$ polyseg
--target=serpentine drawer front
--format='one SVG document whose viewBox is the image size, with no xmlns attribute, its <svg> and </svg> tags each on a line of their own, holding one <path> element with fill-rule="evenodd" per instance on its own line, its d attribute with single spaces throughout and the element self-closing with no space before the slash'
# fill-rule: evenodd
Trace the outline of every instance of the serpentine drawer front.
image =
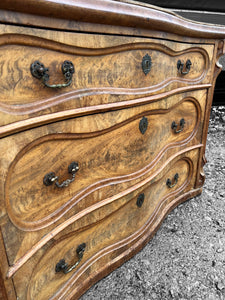
<svg viewBox="0 0 225 300">
<path fill-rule="evenodd" d="M 71 114 L 71 109 L 80 109 L 80 113 L 85 111 L 85 107 L 90 106 L 94 112 L 97 106 L 104 104 L 109 107 L 112 103 L 119 102 L 121 106 L 125 106 L 127 101 L 164 92 L 174 93 L 173 89 L 178 86 L 182 87 L 210 83 L 213 70 L 210 62 L 213 54 L 213 45 L 175 43 L 170 41 L 138 39 L 132 38 L 124 40 L 115 36 L 112 43 L 106 43 L 101 36 L 92 36 L 96 41 L 93 48 L 88 48 L 89 36 L 82 36 L 86 41 L 86 47 L 80 47 L 63 44 L 47 39 L 41 38 L 37 35 L 43 36 L 43 32 L 36 32 L 37 36 L 14 34 L 15 29 L 9 27 L 10 32 L 2 36 L 0 48 L 0 63 L 4 70 L 9 68 L 13 72 L 9 74 L 6 70 L 2 75 L 2 80 L 4 84 L 1 89 L 0 98 L 0 126 L 2 126 L 2 136 L 23 126 L 22 120 L 32 119 L 30 124 L 35 122 L 34 118 L 51 113 L 61 112 L 65 110 L 67 114 Z M 41 120 L 48 122 L 49 116 Z M 99 48 L 99 43 L 107 45 Z M 51 115 L 52 120 L 59 116 Z M 18 59 L 18 52 L 20 56 L 26 59 Z M 3 55 L 7 51 L 7 57 Z M 12 125 L 16 122 L 17 126 Z"/>
<path fill-rule="evenodd" d="M 76 125 L 80 119 L 64 121 L 56 124 L 56 133 L 51 133 L 35 139 L 36 135 L 43 131 L 47 132 L 49 128 L 41 128 L 28 133 L 32 139 L 16 156 L 9 168 L 5 188 L 5 194 L 8 214 L 12 222 L 21 229 L 27 230 L 32 228 L 36 229 L 48 226 L 71 209 L 75 212 L 80 210 L 75 206 L 79 198 L 83 203 L 84 208 L 90 204 L 84 196 L 92 193 L 102 185 L 108 186 L 95 201 L 100 200 L 110 193 L 111 183 L 120 180 L 127 181 L 126 186 L 133 184 L 132 178 L 143 176 L 147 168 L 150 169 L 160 158 L 161 164 L 167 157 L 167 150 L 171 155 L 176 153 L 183 145 L 201 144 L 200 124 L 202 111 L 197 99 L 193 97 L 184 97 L 180 95 L 181 101 L 168 109 L 154 110 L 138 109 L 130 109 L 133 118 L 127 118 L 127 110 L 120 111 L 120 117 L 123 121 L 113 118 L 111 113 L 104 114 L 104 130 L 95 130 L 92 126 L 92 132 L 82 132 L 81 125 L 79 129 L 80 133 L 76 133 Z M 95 115 L 96 123 L 102 121 L 101 115 Z M 82 122 L 88 123 L 86 117 L 82 117 Z M 24 133 L 17 135 L 24 139 Z M 111 127 L 106 126 L 111 122 Z M 46 203 L 48 208 L 46 211 Z"/>
<path fill-rule="evenodd" d="M 1 68 L 0 95 L 0 216 L 0 299 L 20 300 L 77 299 L 92 285 L 135 254 L 149 241 L 169 211 L 180 203 L 201 193 L 204 182 L 204 171 L 206 138 L 215 81 L 220 71 L 218 60 L 224 51 L 225 28 L 191 22 L 164 10 L 149 5 L 110 0 L 50 1 L 13 0 L 0 2 L 0 64 Z"/>
<path fill-rule="evenodd" d="M 87 279 L 86 273 L 91 277 L 94 270 L 93 266 L 102 264 L 110 264 L 111 256 L 113 251 L 129 250 L 151 227 L 150 226 L 159 215 L 161 210 L 168 205 L 172 204 L 175 197 L 179 197 L 189 189 L 195 183 L 196 166 L 199 149 L 185 153 L 168 162 L 161 172 L 157 172 L 146 178 L 144 182 L 137 184 L 131 188 L 117 195 L 115 202 L 108 205 L 108 213 L 107 218 L 102 216 L 101 208 L 92 213 L 90 217 L 94 218 L 99 222 L 90 225 L 88 229 L 82 231 L 78 230 L 73 231 L 71 227 L 67 232 L 61 233 L 59 239 L 55 238 L 55 243 L 48 248 L 40 259 L 37 265 L 33 264 L 33 269 L 28 262 L 14 275 L 14 282 L 20 299 L 45 299 L 63 297 L 67 297 L 67 286 L 73 284 L 77 293 L 77 287 L 82 281 L 84 284 Z M 27 284 L 23 274 L 29 278 L 29 286 Z M 25 284 L 20 283 L 22 278 Z"/>
</svg>

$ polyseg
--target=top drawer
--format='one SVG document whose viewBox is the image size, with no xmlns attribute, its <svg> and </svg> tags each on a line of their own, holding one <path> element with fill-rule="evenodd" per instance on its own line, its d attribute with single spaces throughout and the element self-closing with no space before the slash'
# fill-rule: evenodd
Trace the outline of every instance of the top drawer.
<svg viewBox="0 0 225 300">
<path fill-rule="evenodd" d="M 52 114 L 50 119 L 54 120 L 65 117 L 54 113 L 65 111 L 70 115 L 87 113 L 87 106 L 90 112 L 101 109 L 105 110 L 119 103 L 120 107 L 126 105 L 128 101 L 138 101 L 136 99 L 167 92 L 171 93 L 178 88 L 191 86 L 202 83 L 210 83 L 212 72 L 210 63 L 213 55 L 213 45 L 187 44 L 156 39 L 147 39 L 110 36 L 108 42 L 105 36 L 82 35 L 83 44 L 77 43 L 67 39 L 64 43 L 54 40 L 54 34 L 48 34 L 52 39 L 33 35 L 11 34 L 5 34 L 1 36 L 0 51 L 1 80 L 0 89 L 0 126 L 6 126 L 5 131 L 10 130 L 6 125 L 19 122 L 16 127 L 25 126 L 20 122 L 33 117 L 33 124 L 50 121 L 47 116 L 40 121 L 39 116 Z M 78 34 L 74 33 L 74 38 Z"/>
</svg>

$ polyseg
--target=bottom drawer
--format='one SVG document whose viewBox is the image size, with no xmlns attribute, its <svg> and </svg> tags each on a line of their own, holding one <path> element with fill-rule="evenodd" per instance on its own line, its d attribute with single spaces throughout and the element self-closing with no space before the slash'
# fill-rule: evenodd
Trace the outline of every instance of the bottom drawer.
<svg viewBox="0 0 225 300">
<path fill-rule="evenodd" d="M 182 200 L 187 198 L 187 194 L 194 188 L 199 152 L 199 148 L 182 154 L 172 159 L 169 159 L 163 168 L 128 190 L 123 192 L 119 198 L 114 202 L 110 203 L 90 214 L 99 214 L 101 209 L 106 209 L 111 212 L 109 216 L 93 224 L 88 228 L 73 232 L 61 232 L 58 237 L 51 246 L 46 247 L 46 251 L 37 264 L 32 267 L 29 261 L 18 270 L 14 276 L 14 283 L 16 288 L 18 299 L 69 299 L 72 297 L 79 297 L 89 287 L 95 282 L 113 270 L 133 255 L 144 246 L 165 216 L 168 211 Z M 30 280 L 25 280 L 24 274 Z"/>
</svg>

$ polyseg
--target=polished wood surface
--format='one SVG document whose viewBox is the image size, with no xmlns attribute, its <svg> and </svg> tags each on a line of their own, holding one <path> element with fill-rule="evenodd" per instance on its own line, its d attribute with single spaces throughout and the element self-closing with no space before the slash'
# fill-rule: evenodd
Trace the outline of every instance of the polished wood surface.
<svg viewBox="0 0 225 300">
<path fill-rule="evenodd" d="M 101 131 L 89 133 L 70 134 L 70 125 L 73 121 L 57 124 L 58 130 L 65 133 L 45 135 L 42 139 L 35 140 L 19 153 L 11 165 L 9 170 L 5 189 L 8 215 L 15 225 L 25 230 L 36 229 L 44 227 L 61 217 L 70 209 L 77 211 L 75 204 L 79 198 L 72 196 L 89 194 L 104 183 L 110 186 L 111 182 L 131 178 L 144 172 L 156 157 L 156 153 L 159 155 L 165 152 L 166 148 L 170 148 L 188 141 L 192 139 L 198 129 L 201 117 L 199 105 L 191 99 L 184 101 L 175 108 L 171 107 L 170 111 L 162 111 L 158 113 L 154 111 L 145 111 L 144 117 L 148 119 L 149 127 L 144 135 L 140 132 L 139 125 L 143 117 L 139 115 L 130 120 L 123 122 Z M 46 187 L 43 183 L 44 176 L 53 170 L 58 176 L 61 182 L 69 178 L 68 167 L 72 161 L 78 161 L 79 167 L 75 181 L 67 188 L 61 190 L 54 185 Z M 172 122 L 179 123 L 182 118 L 186 119 L 183 131 L 176 135 L 171 128 Z M 107 196 L 104 191 L 98 201 Z M 102 121 L 101 115 L 95 122 Z M 89 204 L 84 197 L 84 203 Z M 29 202 L 23 200 L 30 198 Z"/>
<path fill-rule="evenodd" d="M 5 34 L 0 37 L 0 61 L 3 71 L 2 78 L 4 85 L 0 86 L 0 131 L 7 133 L 7 128 L 12 128 L 14 123 L 19 121 L 23 125 L 22 120 L 33 119 L 27 122 L 39 125 L 41 118 L 46 114 L 54 120 L 54 113 L 60 112 L 66 117 L 63 111 L 67 111 L 67 118 L 70 110 L 70 116 L 75 115 L 72 110 L 107 105 L 120 102 L 122 106 L 125 101 L 134 101 L 138 98 L 165 93 L 175 92 L 178 88 L 202 84 L 210 84 L 213 72 L 210 62 L 213 56 L 213 46 L 179 43 L 164 40 L 148 42 L 144 39 L 115 37 L 109 41 L 103 36 L 88 36 L 84 34 L 79 36 L 79 41 L 73 42 L 73 45 L 62 43 L 56 32 L 52 32 L 52 40 L 47 39 L 45 34 L 41 31 L 32 31 L 33 36 L 13 33 L 19 30 L 13 27 L 5 31 Z M 43 63 L 45 67 L 49 68 L 50 84 L 63 83 L 64 79 L 61 70 L 61 65 L 66 59 L 74 63 L 75 71 L 71 85 L 61 89 L 45 87 L 42 81 L 32 76 L 30 69 L 31 64 L 36 61 Z M 177 68 L 177 61 L 185 62 L 189 59 L 192 64 L 189 74 L 181 75 Z M 148 53 L 151 58 L 151 70 L 146 76 L 142 69 L 142 59 Z M 68 35 L 67 43 L 72 37 Z M 7 50 L 7 58 L 3 55 Z M 14 127 L 20 129 L 17 123 Z M 79 46 L 86 44 L 86 48 Z M 14 70 L 10 74 L 9 70 Z"/>
<path fill-rule="evenodd" d="M 183 154 L 182 159 L 178 156 L 165 167 L 162 173 L 157 172 L 157 176 L 153 175 L 140 184 L 138 189 L 137 185 L 128 191 L 125 190 L 114 202 L 108 201 L 102 206 L 103 212 L 100 210 L 92 213 L 97 225 L 91 227 L 87 231 L 77 232 L 70 228 L 68 236 L 64 231 L 63 238 L 54 244 L 40 262 L 35 270 L 33 271 L 30 285 L 21 286 L 21 280 L 22 278 L 20 274 L 26 274 L 29 278 L 30 270 L 30 265 L 26 268 L 25 264 L 15 277 L 15 282 L 19 281 L 18 285 L 23 293 L 22 298 L 29 299 L 45 299 L 51 295 L 54 289 L 58 290 L 61 285 L 61 291 L 54 297 L 58 298 L 60 293 L 64 293 L 62 283 L 66 284 L 71 275 L 55 274 L 55 264 L 63 257 L 72 262 L 76 257 L 74 252 L 77 246 L 83 242 L 87 242 L 87 251 L 81 265 L 84 263 L 84 268 L 83 272 L 87 270 L 87 265 L 90 265 L 101 259 L 105 260 L 105 254 L 107 257 L 108 248 L 114 248 L 114 244 L 120 244 L 120 247 L 127 242 L 129 236 L 130 243 L 134 238 L 133 235 L 142 234 L 143 229 L 150 220 L 155 217 L 160 210 L 171 202 L 175 196 L 185 190 L 189 185 L 193 185 L 194 181 L 193 173 L 197 172 L 193 161 L 196 161 L 196 155 L 198 155 L 198 149 L 192 152 Z M 173 178 L 175 173 L 179 173 L 179 179 L 176 187 L 170 189 L 166 184 L 167 178 Z M 138 208 L 136 204 L 139 193 L 144 193 L 146 200 L 141 208 Z M 109 203 L 107 206 L 107 218 L 102 216 L 102 221 L 98 222 L 101 215 L 104 211 L 107 202 Z M 78 275 L 76 269 L 73 273 L 73 278 L 77 275 L 79 280 L 81 270 L 78 268 Z M 157 202 L 160 197 L 162 202 Z M 48 281 L 42 279 L 48 277 Z M 24 296 L 26 289 L 28 294 Z M 69 281 L 74 280 L 72 277 Z"/>
<path fill-rule="evenodd" d="M 73 20 L 85 23 L 94 23 L 106 25 L 111 25 L 127 27 L 134 27 L 142 29 L 157 30 L 183 36 L 202 38 L 224 38 L 224 26 L 216 26 L 208 24 L 204 24 L 184 19 L 171 12 L 152 6 L 131 1 L 95 0 L 81 0 L 77 1 L 73 0 L 65 1 L 61 0 L 57 1 L 40 0 L 36 2 L 32 0 L 13 0 L 13 6 L 11 0 L 6 0 L 1 2 L 0 9 L 34 15 L 36 17 L 41 16 L 59 19 Z"/>
<path fill-rule="evenodd" d="M 192 22 L 161 9 L 129 1 L 82 1 L 30 1 L 13 0 L 13 4 L 7 0 L 0 3 L 0 64 L 1 68 L 0 101 L 0 219 L 0 294 L 3 299 L 23 300 L 30 299 L 77 299 L 92 285 L 139 251 L 151 238 L 167 214 L 180 203 L 201 193 L 204 180 L 205 149 L 208 125 L 215 81 L 221 69 L 218 60 L 225 51 L 224 44 L 225 28 Z M 75 71 L 70 85 L 64 88 L 46 88 L 42 81 L 32 76 L 30 66 L 36 60 L 41 61 L 48 70 L 50 84 L 64 83 L 61 67 L 63 61 L 68 60 L 74 64 Z M 43 183 L 44 175 L 54 171 L 60 183 L 69 179 L 68 166 L 73 160 L 79 163 L 79 169 L 76 173 L 75 180 L 61 189 L 54 184 L 47 186 Z M 78 258 L 76 250 L 81 243 L 86 243 L 83 259 L 69 274 L 57 273 L 54 266 L 63 258 L 71 266 Z M 185 64 L 190 59 L 191 67 L 180 69 L 179 62 Z M 143 58 L 147 55 L 152 59 L 143 68 Z M 145 194 L 142 205 L 137 206 L 138 196 Z M 146 66 L 150 69 L 148 75 L 143 72 Z"/>
<path fill-rule="evenodd" d="M 202 134 L 202 125 L 204 118 L 204 109 L 206 101 L 206 90 L 199 91 L 168 97 L 166 101 L 154 102 L 143 107 L 142 106 L 101 114 L 83 117 L 57 123 L 21 133 L 7 138 L 8 143 L 0 143 L 3 152 L 5 146 L 14 144 L 8 154 L 4 159 L 7 176 L 5 183 L 5 197 L 7 205 L 7 212 L 13 222 L 18 228 L 28 231 L 47 227 L 45 231 L 33 235 L 28 233 L 24 234 L 18 230 L 12 242 L 19 245 L 23 239 L 23 247 L 11 247 L 12 240 L 6 232 L 15 230 L 8 222 L 3 228 L 3 233 L 7 249 L 9 260 L 11 264 L 33 246 L 34 240 L 46 233 L 57 223 L 61 222 L 73 214 L 106 197 L 113 196 L 143 179 L 146 175 L 156 171 L 172 155 L 181 149 L 200 143 Z M 43 183 L 44 175 L 50 171 L 55 171 L 62 181 L 69 176 L 67 168 L 72 159 L 79 161 L 80 167 L 76 179 L 69 187 L 62 189 L 52 186 L 46 187 Z M 179 123 L 181 118 L 185 119 L 185 126 L 182 132 L 175 134 L 171 127 L 173 121 Z M 147 117 L 149 125 L 144 135 L 139 131 L 139 124 L 143 117 Z M 23 199 L 29 199 L 32 194 L 32 205 Z M 152 143 L 153 138 L 157 140 L 158 144 Z M 65 134 L 58 134 L 60 130 Z M 127 136 L 124 142 L 123 136 Z M 139 160 L 141 154 L 143 160 Z"/>
</svg>

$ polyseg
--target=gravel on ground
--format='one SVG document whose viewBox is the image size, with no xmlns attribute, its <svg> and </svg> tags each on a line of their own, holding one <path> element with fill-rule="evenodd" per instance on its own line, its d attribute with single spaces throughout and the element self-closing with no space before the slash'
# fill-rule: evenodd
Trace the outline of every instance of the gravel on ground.
<svg viewBox="0 0 225 300">
<path fill-rule="evenodd" d="M 225 174 L 225 107 L 213 107 L 209 126 L 206 153 L 207 163 L 204 167 L 206 178 L 202 194 L 180 205 L 171 212 L 163 222 L 157 233 L 144 249 L 119 268 L 93 286 L 82 296 L 81 300 L 103 299 L 118 300 L 207 300 L 225 300 L 225 294 Z"/>
</svg>

